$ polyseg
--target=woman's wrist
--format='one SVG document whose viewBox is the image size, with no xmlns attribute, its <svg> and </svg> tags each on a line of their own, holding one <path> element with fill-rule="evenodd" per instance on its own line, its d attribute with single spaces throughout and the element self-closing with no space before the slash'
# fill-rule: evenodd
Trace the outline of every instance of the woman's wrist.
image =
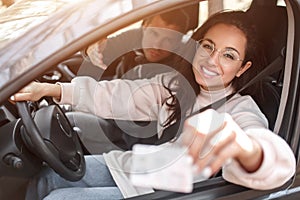
<svg viewBox="0 0 300 200">
<path fill-rule="evenodd" d="M 256 141 L 252 139 L 253 147 L 251 153 L 247 153 L 243 155 L 238 158 L 239 163 L 241 164 L 246 171 L 250 172 L 254 172 L 258 170 L 262 163 L 263 159 L 263 151 L 261 147 Z"/>
<path fill-rule="evenodd" d="M 43 89 L 43 96 L 49 96 L 54 98 L 58 100 L 62 99 L 61 98 L 61 86 L 58 84 L 53 84 L 45 83 L 45 85 L 42 85 Z"/>
</svg>

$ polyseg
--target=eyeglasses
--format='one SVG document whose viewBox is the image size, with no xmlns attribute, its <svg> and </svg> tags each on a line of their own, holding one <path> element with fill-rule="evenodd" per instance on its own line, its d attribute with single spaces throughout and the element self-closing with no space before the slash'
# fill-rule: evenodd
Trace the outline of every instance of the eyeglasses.
<svg viewBox="0 0 300 200">
<path fill-rule="evenodd" d="M 219 50 L 215 48 L 215 44 L 209 40 L 207 39 L 202 39 L 198 41 L 197 42 L 197 54 L 203 57 L 208 57 L 212 56 L 215 51 L 219 53 L 218 56 L 219 60 L 219 64 L 223 66 L 230 66 L 234 64 L 239 61 L 243 61 L 243 60 L 239 58 L 239 54 L 235 49 L 227 48 L 226 48 Z"/>
</svg>

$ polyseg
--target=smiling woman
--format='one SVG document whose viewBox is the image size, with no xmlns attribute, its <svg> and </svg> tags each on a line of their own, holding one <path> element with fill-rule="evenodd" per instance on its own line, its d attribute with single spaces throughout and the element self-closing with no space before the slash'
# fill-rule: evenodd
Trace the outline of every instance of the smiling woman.
<svg viewBox="0 0 300 200">
<path fill-rule="evenodd" d="M 255 43 L 255 37 L 249 39 L 247 22 L 244 28 L 226 18 L 231 12 L 218 13 L 210 18 L 213 22 L 220 16 L 217 24 L 208 21 L 194 34 L 192 40 L 182 40 L 181 51 L 194 58 L 186 66 L 177 60 L 167 59 L 180 66 L 170 72 L 139 80 L 95 80 L 95 68 L 84 68 L 80 52 L 104 38 L 108 40 L 105 49 L 111 47 L 109 35 L 125 27 L 160 14 L 164 11 L 190 6 L 198 1 L 151 0 L 139 1 L 139 7 L 132 6 L 132 0 L 85 0 L 77 3 L 70 3 L 56 12 L 54 7 L 48 6 L 55 13 L 44 16 L 40 13 L 35 13 L 43 22 L 31 27 L 23 26 L 23 21 L 18 19 L 25 31 L 2 43 L 0 53 L 0 199 L 24 199 L 26 192 L 28 198 L 47 195 L 49 199 L 62 197 L 87 199 L 95 194 L 97 199 L 122 198 L 137 195 L 134 199 L 198 199 L 202 197 L 208 199 L 256 199 L 272 198 L 276 195 L 299 197 L 298 189 L 300 181 L 298 174 L 292 178 L 296 166 L 294 157 L 299 158 L 299 89 L 299 47 L 299 23 L 300 9 L 298 0 L 286 0 L 286 7 L 278 7 L 274 0 L 255 0 L 246 14 L 262 29 L 256 34 L 265 47 L 259 48 L 250 45 Z M 273 98 L 269 93 L 264 97 L 274 117 L 275 123 L 274 133 L 268 129 L 268 121 L 251 96 L 235 93 L 246 82 L 250 83 L 259 66 L 265 66 L 256 58 L 262 56 L 258 50 L 267 50 L 268 64 L 280 55 L 278 67 L 281 71 L 270 78 L 264 74 L 259 76 L 267 79 L 272 87 L 279 88 L 278 103 L 275 107 L 270 103 Z M 87 171 L 82 180 L 73 182 L 73 173 L 80 156 L 71 157 L 75 150 L 68 130 L 81 137 L 81 146 L 86 148 L 88 154 L 97 153 L 97 155 L 85 155 Z M 40 128 L 41 142 L 47 145 L 36 145 L 32 137 L 35 132 L 29 126 L 28 117 L 20 116 L 9 98 L 12 95 L 16 100 L 41 99 L 27 104 L 34 123 Z M 19 6 L 34 0 L 22 0 L 6 10 L 6 15 L 0 15 L 1 20 L 13 18 L 15 9 L 20 14 L 30 13 L 30 8 L 20 10 Z M 63 76 L 58 84 L 43 79 L 43 75 L 49 75 L 56 70 Z M 114 53 L 133 44 L 137 37 L 118 43 L 113 49 Z M 65 172 L 59 171 L 53 164 L 58 163 L 69 169 Z M 47 147 L 60 160 L 50 161 Z M 162 47 L 171 46 L 163 33 Z M 244 17 L 234 12 L 232 18 L 243 21 Z M 72 79 L 66 79 L 64 72 L 73 71 Z M 151 46 L 154 41 L 147 45 L 157 51 L 160 46 Z M 157 172 L 154 181 L 148 172 Z M 210 104 L 221 98 L 223 104 Z M 108 54 L 98 55 L 104 62 Z M 88 76 L 79 76 L 77 68 Z M 61 111 L 66 111 L 67 118 L 62 118 Z M 55 4 L 63 1 L 42 1 Z M 72 62 L 75 57 L 80 58 L 78 63 Z M 231 99 L 223 100 L 226 95 L 231 95 Z M 26 18 L 34 23 L 34 16 Z M 55 106 L 52 97 L 60 105 Z M 259 94 L 265 90 L 255 89 Z M 34 80 L 40 80 L 29 85 L 24 87 Z M 193 179 L 202 181 L 193 184 Z M 73 127 L 65 126 L 69 121 Z M 283 116 L 276 119 L 279 102 L 278 116 Z M 134 147 L 133 151 L 123 151 Z M 177 54 L 184 59 L 184 54 Z"/>
<path fill-rule="evenodd" d="M 287 143 L 277 135 L 269 130 L 267 120 L 250 96 L 244 96 L 234 93 L 242 86 L 243 82 L 251 80 L 261 64 L 263 53 L 258 52 L 256 35 L 248 15 L 244 11 L 219 12 L 211 16 L 199 29 L 194 37 L 200 39 L 200 46 L 195 53 L 192 65 L 192 69 L 188 67 L 179 71 L 185 78 L 174 72 L 159 74 L 151 79 L 129 80 L 96 81 L 88 77 L 77 77 L 69 83 L 47 84 L 35 82 L 24 88 L 14 95 L 14 101 L 35 100 L 47 96 L 54 97 L 59 104 L 71 104 L 76 111 L 90 112 L 100 117 L 114 119 L 129 120 L 154 119 L 158 121 L 159 130 L 158 137 L 163 137 L 171 132 L 162 132 L 174 123 L 184 123 L 183 128 L 178 130 L 176 141 L 163 143 L 161 149 L 180 146 L 184 149 L 181 154 L 176 154 L 168 163 L 158 162 L 162 164 L 149 169 L 148 165 L 141 165 L 132 169 L 132 152 L 112 151 L 95 159 L 87 157 L 87 166 L 101 167 L 106 176 L 112 176 L 103 181 L 103 174 L 94 174 L 93 169 L 88 168 L 83 180 L 74 183 L 63 180 L 53 171 L 46 170 L 30 183 L 27 198 L 32 199 L 42 198 L 53 199 L 65 196 L 76 198 L 73 193 L 74 187 L 90 188 L 82 195 L 91 197 L 106 198 L 109 194 L 127 198 L 153 192 L 152 186 L 157 189 L 166 188 L 155 185 L 151 185 L 146 188 L 131 184 L 129 176 L 144 170 L 149 174 L 169 169 L 176 166 L 170 165 L 181 156 L 194 160 L 186 168 L 188 174 L 196 176 L 200 174 L 206 179 L 218 172 L 222 168 L 223 178 L 230 182 L 250 188 L 265 190 L 281 186 L 292 177 L 295 172 L 295 161 L 293 153 Z M 226 113 L 220 126 L 203 134 L 201 123 L 197 122 L 209 111 L 203 112 L 207 106 L 231 94 L 235 94 L 222 105 L 214 107 L 216 113 Z M 187 114 L 201 109 L 202 112 L 191 116 Z M 265 155 L 272 151 L 275 156 L 271 158 Z M 210 126 L 214 127 L 214 116 Z M 198 85 L 194 88 L 187 88 L 192 85 Z M 151 156 L 151 152 L 142 156 Z M 204 51 L 209 54 L 203 56 Z M 176 175 L 178 170 L 173 169 Z M 106 168 L 103 164 L 104 157 Z M 192 171 L 192 165 L 196 170 Z"/>
<path fill-rule="evenodd" d="M 240 30 L 232 26 L 232 27 L 220 24 L 211 29 L 206 33 L 212 35 L 209 39 L 205 34 L 203 39 L 199 40 L 199 46 L 197 50 L 197 53 L 199 56 L 198 60 L 194 59 L 193 69 L 195 74 L 200 74 L 196 77 L 197 83 L 207 90 L 217 90 L 227 86 L 231 83 L 234 76 L 239 77 L 252 65 L 252 62 L 248 62 L 240 69 L 240 65 L 245 57 L 244 52 L 239 53 L 241 52 L 237 49 L 243 49 L 247 42 L 247 38 L 245 38 L 244 34 L 232 34 L 236 37 L 238 37 L 240 42 L 235 44 L 231 47 L 225 46 L 219 41 L 223 41 L 223 37 L 219 38 L 215 36 L 217 31 L 221 30 L 225 33 L 233 33 L 237 32 L 242 33 Z M 233 41 L 236 39 L 229 36 L 232 35 L 225 35 L 228 41 Z M 222 49 L 215 48 L 217 42 Z M 218 67 L 206 67 L 208 66 L 220 66 Z M 206 59 L 209 62 L 204 63 Z M 214 59 L 207 59 L 211 57 Z"/>
</svg>

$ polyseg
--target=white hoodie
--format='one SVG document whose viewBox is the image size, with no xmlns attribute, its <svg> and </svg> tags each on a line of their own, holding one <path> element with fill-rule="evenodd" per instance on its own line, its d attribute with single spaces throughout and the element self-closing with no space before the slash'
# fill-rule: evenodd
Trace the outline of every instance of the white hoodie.
<svg viewBox="0 0 300 200">
<path fill-rule="evenodd" d="M 128 80 L 124 80 L 102 81 L 98 82 L 91 78 L 87 77 L 80 77 L 73 79 L 71 83 L 59 83 L 62 88 L 62 95 L 59 104 L 72 104 L 73 110 L 91 113 L 104 118 L 110 118 L 128 120 L 156 120 L 163 122 L 169 115 L 164 101 L 169 94 L 164 87 L 162 83 L 171 74 L 160 74 L 151 79 L 145 79 L 132 81 Z M 235 160 L 223 166 L 222 170 L 224 179 L 230 182 L 247 187 L 255 189 L 263 190 L 275 188 L 281 186 L 294 175 L 296 164 L 294 155 L 289 146 L 282 138 L 268 129 L 268 124 L 267 120 L 251 97 L 238 94 L 216 110 L 220 113 L 228 113 L 246 134 L 257 141 L 262 147 L 264 156 L 263 161 L 259 169 L 252 173 L 246 172 L 240 164 Z M 131 162 L 131 151 L 124 152 L 120 151 L 112 151 L 104 155 L 105 160 L 115 181 L 125 198 L 152 192 L 152 189 L 134 187 L 129 180 L 129 173 Z M 202 91 L 197 97 L 192 110 L 196 110 L 224 97 L 233 92 L 231 86 L 222 90 L 210 92 L 206 91 Z M 158 124 L 158 138 L 162 134 L 163 127 Z"/>
</svg>

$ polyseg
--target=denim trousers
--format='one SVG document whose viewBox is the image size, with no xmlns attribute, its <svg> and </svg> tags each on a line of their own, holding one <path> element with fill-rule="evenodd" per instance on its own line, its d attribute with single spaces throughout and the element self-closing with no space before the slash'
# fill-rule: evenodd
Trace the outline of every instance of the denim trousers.
<svg viewBox="0 0 300 200">
<path fill-rule="evenodd" d="M 43 169 L 38 175 L 31 180 L 28 186 L 26 194 L 26 200 L 37 200 L 41 199 L 48 200 L 60 200 L 64 199 L 81 200 L 95 200 L 124 199 L 120 191 L 116 185 L 106 165 L 102 155 L 93 155 L 91 156 L 85 156 L 86 164 L 86 172 L 84 176 L 81 180 L 74 182 L 68 181 L 61 177 L 56 173 L 52 169 L 48 168 Z"/>
</svg>

